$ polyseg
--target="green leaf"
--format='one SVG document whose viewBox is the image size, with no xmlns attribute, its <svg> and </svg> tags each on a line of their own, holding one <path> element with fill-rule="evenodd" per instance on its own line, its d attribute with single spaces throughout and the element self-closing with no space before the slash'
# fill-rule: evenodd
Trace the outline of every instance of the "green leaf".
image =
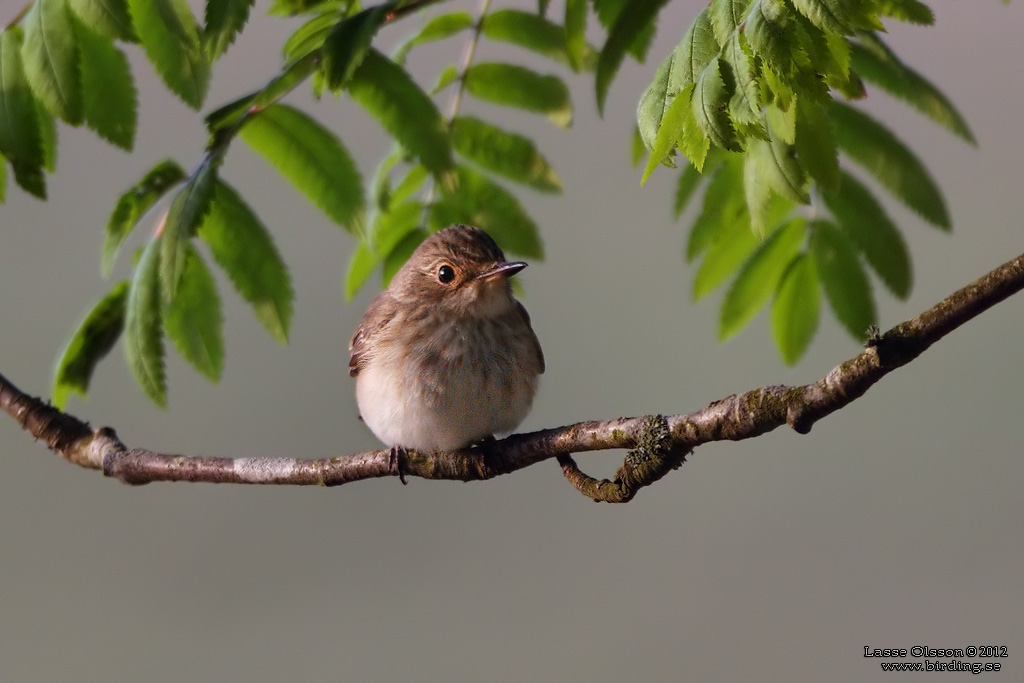
<svg viewBox="0 0 1024 683">
<path fill-rule="evenodd" d="M 252 305 L 256 316 L 273 337 L 282 343 L 286 343 L 292 315 L 293 289 L 287 269 L 266 228 L 236 192 L 226 182 L 215 180 L 211 208 L 199 229 L 199 237 L 207 243 L 214 258 L 231 280 L 241 297 Z"/>
<path fill-rule="evenodd" d="M 459 74 L 458 67 L 451 63 L 450 65 L 446 66 L 439 75 L 435 84 L 431 90 L 431 94 L 436 94 L 455 82 L 459 79 Z"/>
<path fill-rule="evenodd" d="M 557 76 L 541 74 L 521 66 L 501 63 L 478 63 L 469 67 L 465 74 L 464 82 L 467 91 L 479 99 L 502 105 L 515 107 L 547 115 L 552 122 L 563 127 L 571 126 L 573 114 L 569 91 L 565 83 Z"/>
<path fill-rule="evenodd" d="M 7 180 L 6 173 L 6 160 L 1 153 L 0 156 L 0 203 L 4 203 L 6 196 L 6 184 Z"/>
<path fill-rule="evenodd" d="M 604 106 L 610 84 L 618 70 L 626 53 L 642 33 L 654 25 L 658 14 L 668 0 L 635 0 L 630 2 L 628 11 L 620 12 L 614 24 L 609 30 L 608 38 L 599 55 L 596 72 L 596 90 L 599 113 L 603 114 Z"/>
<path fill-rule="evenodd" d="M 173 186 L 183 181 L 186 177 L 184 170 L 173 160 L 164 160 L 151 169 L 137 184 L 127 190 L 119 199 L 108 222 L 103 250 L 102 271 L 105 276 L 109 274 L 120 247 L 131 231 L 147 211 Z"/>
<path fill-rule="evenodd" d="M 274 104 L 249 119 L 241 129 L 241 137 L 280 172 L 290 183 L 333 220 L 354 234 L 362 230 L 362 217 L 365 210 L 362 180 L 353 159 L 334 134 L 303 112 L 284 104 Z"/>
<path fill-rule="evenodd" d="M 212 200 L 214 184 L 217 176 L 217 160 L 207 157 L 193 173 L 171 202 L 167 215 L 160 229 L 162 239 L 160 273 L 165 299 L 170 302 L 177 294 L 186 265 L 188 250 L 191 240 L 209 209 Z"/>
<path fill-rule="evenodd" d="M 814 24 L 825 32 L 844 35 L 852 35 L 855 27 L 862 23 L 854 17 L 849 17 L 846 10 L 848 6 L 866 5 L 868 3 L 858 2 L 851 3 L 847 0 L 792 0 L 794 7 Z"/>
<path fill-rule="evenodd" d="M 815 263 L 817 273 L 836 317 L 853 337 L 859 340 L 865 339 L 869 327 L 878 322 L 871 287 L 854 245 L 842 230 L 830 221 L 813 220 L 809 248 Z"/>
<path fill-rule="evenodd" d="M 30 169 L 34 169 L 42 183 L 42 167 L 44 163 L 44 152 L 34 98 L 25 79 L 21 54 L 21 29 L 15 28 L 0 32 L 0 153 L 11 162 L 17 181 L 21 184 L 18 173 L 26 173 Z M 40 196 L 45 197 L 45 188 Z"/>
<path fill-rule="evenodd" d="M 94 31 L 107 38 L 118 39 L 128 42 L 137 42 L 138 39 L 134 31 L 126 0 L 67 0 L 69 6 L 76 16 Z"/>
<path fill-rule="evenodd" d="M 323 62 L 322 66 L 327 86 L 332 90 L 337 91 L 347 82 L 360 65 L 370 49 L 372 39 L 385 20 L 388 13 L 394 9 L 395 3 L 386 3 L 366 9 L 355 14 L 334 26 L 324 41 L 322 49 Z"/>
<path fill-rule="evenodd" d="M 282 49 L 282 53 L 286 61 L 295 61 L 319 49 L 323 44 L 326 37 L 339 20 L 340 14 L 332 12 L 319 15 L 311 19 L 297 29 L 286 41 Z"/>
<path fill-rule="evenodd" d="M 466 116 L 459 116 L 452 120 L 451 129 L 452 146 L 463 156 L 486 169 L 544 192 L 561 192 L 562 186 L 557 174 L 530 139 L 501 129 L 477 118 Z"/>
<path fill-rule="evenodd" d="M 81 78 L 83 90 L 83 113 L 86 124 L 103 138 L 127 151 L 132 151 L 135 138 L 137 118 L 137 102 L 135 89 L 127 59 L 111 40 L 97 33 L 76 19 L 73 23 L 77 34 L 81 60 Z"/>
<path fill-rule="evenodd" d="M 215 140 L 222 134 L 234 135 L 233 129 L 245 118 L 253 116 L 260 110 L 266 109 L 280 100 L 315 71 L 319 57 L 314 53 L 310 53 L 286 66 L 261 89 L 243 96 L 218 108 L 205 117 L 206 126 Z"/>
<path fill-rule="evenodd" d="M 407 235 L 421 226 L 421 222 L 424 216 L 424 205 L 416 200 L 406 202 L 396 203 L 390 211 L 377 213 L 367 242 L 369 247 L 378 260 L 390 254 Z"/>
<path fill-rule="evenodd" d="M 851 45 L 851 65 L 863 78 L 876 84 L 891 95 L 902 99 L 930 118 L 973 145 L 976 141 L 967 123 L 949 100 L 931 83 L 916 71 L 903 63 L 876 34 L 867 33 L 860 36 L 860 42 Z"/>
<path fill-rule="evenodd" d="M 83 121 L 82 86 L 79 76 L 79 59 L 76 35 L 65 0 L 36 0 L 23 20 L 25 31 L 22 51 L 24 60 L 24 73 L 33 91 L 49 112 L 72 125 L 78 125 Z"/>
<path fill-rule="evenodd" d="M 471 14 L 465 11 L 456 11 L 436 16 L 426 23 L 420 31 L 402 43 L 395 51 L 392 60 L 403 65 L 410 50 L 414 47 L 427 43 L 443 40 L 453 36 L 473 26 L 474 20 Z"/>
<path fill-rule="evenodd" d="M 167 335 L 175 344 L 182 356 L 210 380 L 218 382 L 223 368 L 224 348 L 220 299 L 213 276 L 194 247 L 188 244 L 185 253 L 185 263 L 180 283 L 175 297 L 166 307 L 164 314 L 164 329 Z"/>
<path fill-rule="evenodd" d="M 402 67 L 371 49 L 346 86 L 351 96 L 373 115 L 396 140 L 437 178 L 442 187 L 451 187 L 454 175 L 454 165 L 447 128 L 439 110 L 427 94 L 423 92 Z"/>
<path fill-rule="evenodd" d="M 637 120 L 641 135 L 648 148 L 652 148 L 656 136 L 661 127 L 661 122 L 668 108 L 676 99 L 678 94 L 694 83 L 703 69 L 719 51 L 710 22 L 707 7 L 698 16 L 674 51 L 663 61 L 656 73 L 654 80 L 642 95 L 637 114 Z"/>
<path fill-rule="evenodd" d="M 845 233 L 861 251 L 867 261 L 879 276 L 884 284 L 899 298 L 904 299 L 909 295 L 912 283 L 912 274 L 910 258 L 907 248 L 897 228 L 873 194 L 853 176 L 844 172 L 837 191 L 824 193 L 823 197 L 826 205 Z"/>
<path fill-rule="evenodd" d="M 784 361 L 791 365 L 796 363 L 806 350 L 817 329 L 820 315 L 820 292 L 815 264 L 809 254 L 803 253 L 793 259 L 786 271 L 776 293 L 772 308 L 772 321 L 775 340 Z"/>
<path fill-rule="evenodd" d="M 951 221 L 941 192 L 928 172 L 916 156 L 884 126 L 861 111 L 835 101 L 830 112 L 838 145 L 852 159 L 861 165 L 895 196 L 934 225 L 945 230 L 951 230 Z"/>
<path fill-rule="evenodd" d="M 201 106 L 209 86 L 210 64 L 200 39 L 199 30 L 186 0 L 127 0 L 135 28 L 146 54 L 170 90 L 196 110 Z"/>
<path fill-rule="evenodd" d="M 127 301 L 125 323 L 125 351 L 129 366 L 137 382 L 154 403 L 166 409 L 166 385 L 164 369 L 164 350 L 162 340 L 161 304 L 159 274 L 161 243 L 162 237 L 152 239 L 143 251 L 130 286 Z"/>
<path fill-rule="evenodd" d="M 570 53 L 566 29 L 537 14 L 514 9 L 496 10 L 483 18 L 483 35 L 492 40 L 507 42 L 532 51 L 569 66 L 577 65 L 575 69 L 592 67 L 596 61 L 596 52 L 586 43 L 584 35 L 581 43 L 573 46 L 574 53 Z M 578 42 L 582 39 L 578 34 L 573 37 Z"/>
<path fill-rule="evenodd" d="M 571 68 L 577 72 L 584 68 L 589 68 L 589 63 L 596 65 L 596 56 L 591 49 L 586 40 L 586 28 L 588 9 L 586 0 L 566 0 L 564 19 L 564 26 L 566 50 Z"/>
<path fill-rule="evenodd" d="M 678 220 L 687 206 L 694 193 L 704 179 L 704 176 L 691 165 L 687 165 L 680 172 L 675 193 L 673 207 L 673 217 Z"/>
<path fill-rule="evenodd" d="M 757 249 L 742 267 L 727 292 L 721 308 L 719 331 L 719 339 L 724 340 L 733 336 L 750 322 L 775 291 L 784 272 L 802 247 L 806 233 L 807 221 L 802 218 L 795 218 L 774 231 Z"/>
<path fill-rule="evenodd" d="M 725 227 L 742 218 L 747 206 L 743 197 L 743 170 L 742 157 L 730 154 L 716 169 L 707 169 L 710 181 L 704 196 L 701 210 L 691 227 L 686 252 L 686 260 L 691 263 L 709 248 Z"/>
<path fill-rule="evenodd" d="M 935 20 L 930 8 L 917 0 L 881 0 L 878 4 L 880 13 L 894 18 L 901 21 L 922 25 L 933 25 Z"/>
<path fill-rule="evenodd" d="M 732 90 L 726 86 L 721 74 L 721 61 L 716 57 L 703 70 L 695 86 L 691 103 L 697 125 L 716 147 L 732 151 L 741 151 L 742 147 L 738 143 L 735 130 L 728 112 L 728 103 L 732 95 Z"/>
<path fill-rule="evenodd" d="M 347 301 L 351 301 L 355 295 L 368 279 L 380 261 L 369 247 L 366 241 L 362 239 L 353 253 L 347 269 L 345 281 L 345 295 Z"/>
<path fill-rule="evenodd" d="M 222 55 L 234 41 L 247 22 L 254 0 L 206 0 L 205 25 L 203 32 L 203 42 L 207 57 L 212 62 Z"/>
<path fill-rule="evenodd" d="M 615 29 L 615 25 L 621 20 L 627 9 L 633 11 L 633 0 L 594 0 L 593 4 L 600 23 L 608 30 L 609 34 Z M 653 40 L 656 22 L 652 19 L 637 33 L 627 48 L 628 53 L 641 63 L 645 61 L 647 52 Z"/>
<path fill-rule="evenodd" d="M 723 213 L 723 219 L 729 220 L 721 228 L 717 238 L 710 246 L 701 263 L 694 280 L 693 290 L 694 300 L 699 300 L 710 293 L 736 272 L 758 245 L 759 241 L 750 228 L 749 219 L 745 204 L 741 201 L 730 207 L 731 211 Z"/>
<path fill-rule="evenodd" d="M 482 174 L 464 166 L 458 166 L 458 189 L 456 193 L 443 195 L 431 208 L 429 219 L 430 230 L 435 231 L 456 223 L 470 224 L 484 229 L 507 251 L 527 257 L 543 258 L 543 250 L 536 224 L 524 210 L 516 197 L 507 190 Z"/>
<path fill-rule="evenodd" d="M 662 119 L 660 128 L 655 139 L 641 179 L 641 184 L 645 183 L 651 174 L 659 164 L 671 162 L 670 155 L 674 150 L 692 105 L 691 102 L 692 86 L 688 86 L 676 98 Z"/>
<path fill-rule="evenodd" d="M 105 357 L 120 336 L 124 326 L 126 305 L 129 288 L 128 281 L 121 281 L 92 308 L 73 335 L 59 358 L 54 378 L 53 403 L 63 410 L 72 391 L 86 397 L 92 375 L 98 362 Z"/>
<path fill-rule="evenodd" d="M 427 233 L 422 230 L 416 230 L 406 235 L 384 259 L 382 270 L 382 283 L 383 287 L 387 287 L 393 277 L 415 250 L 423 241 L 427 237 Z"/>
<path fill-rule="evenodd" d="M 797 98 L 795 129 L 795 147 L 797 158 L 802 166 L 812 178 L 827 190 L 833 190 L 839 185 L 840 173 L 836 145 L 831 123 L 824 108 L 807 98 Z"/>
</svg>

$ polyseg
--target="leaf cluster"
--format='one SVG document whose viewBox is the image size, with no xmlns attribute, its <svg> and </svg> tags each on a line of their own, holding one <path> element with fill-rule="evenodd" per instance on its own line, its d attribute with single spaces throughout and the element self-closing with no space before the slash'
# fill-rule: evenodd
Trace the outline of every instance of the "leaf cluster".
<svg viewBox="0 0 1024 683">
<path fill-rule="evenodd" d="M 947 98 L 920 74 L 899 60 L 880 35 L 885 18 L 928 24 L 934 21 L 930 9 L 916 0 L 855 0 L 713 0 L 695 19 L 676 48 L 663 61 L 640 101 L 637 117 L 637 144 L 648 151 L 644 180 L 660 165 L 674 166 L 679 153 L 690 162 L 679 174 L 675 207 L 677 218 L 701 184 L 706 186 L 702 208 L 691 227 L 686 259 L 700 261 L 693 286 L 697 300 L 729 282 L 720 313 L 719 337 L 728 338 L 742 329 L 771 298 L 775 342 L 787 363 L 799 360 L 817 329 L 822 292 L 842 326 L 859 339 L 877 321 L 871 283 L 866 273 L 869 267 L 895 296 L 905 299 L 911 287 L 910 258 L 900 234 L 872 190 L 846 168 L 850 161 L 933 226 L 948 231 L 952 225 L 940 190 L 917 156 L 878 120 L 844 101 L 863 98 L 870 83 L 901 99 L 969 143 L 975 142 L 969 128 Z"/>
</svg>

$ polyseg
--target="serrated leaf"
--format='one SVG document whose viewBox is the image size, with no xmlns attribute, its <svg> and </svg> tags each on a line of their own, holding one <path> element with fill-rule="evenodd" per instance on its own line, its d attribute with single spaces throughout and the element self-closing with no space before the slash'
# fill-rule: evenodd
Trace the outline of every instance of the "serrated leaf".
<svg viewBox="0 0 1024 683">
<path fill-rule="evenodd" d="M 514 107 L 546 115 L 554 123 L 563 127 L 571 127 L 573 115 L 571 100 L 568 88 L 562 79 L 553 75 L 542 75 L 525 67 L 502 63 L 477 63 L 467 69 L 464 80 L 466 90 L 477 98 L 497 104 Z"/>
<path fill-rule="evenodd" d="M 339 90 L 350 78 L 360 65 L 370 49 L 372 39 L 386 18 L 388 13 L 393 10 L 395 3 L 385 3 L 360 11 L 335 25 L 325 39 L 321 49 L 322 59 L 322 67 L 327 87 L 335 91 Z"/>
<path fill-rule="evenodd" d="M 581 39 L 579 34 L 573 35 L 577 43 L 573 47 L 574 53 L 570 54 L 567 29 L 533 13 L 512 9 L 503 9 L 486 15 L 483 19 L 483 35 L 492 40 L 507 42 L 516 45 L 572 67 L 576 70 L 583 68 L 592 68 L 596 62 L 596 52 L 585 42 L 585 36 Z"/>
<path fill-rule="evenodd" d="M 446 125 L 437 107 L 402 67 L 371 49 L 346 85 L 349 94 L 375 117 L 392 136 L 430 171 L 443 187 L 452 187 L 454 164 Z"/>
<path fill-rule="evenodd" d="M 719 51 L 710 22 L 708 9 L 704 8 L 699 14 L 678 45 L 659 67 L 653 81 L 642 94 L 637 113 L 637 122 L 642 137 L 648 148 L 652 147 L 665 113 L 681 91 L 693 84 L 703 69 Z"/>
<path fill-rule="evenodd" d="M 751 8 L 743 31 L 753 52 L 762 58 L 778 74 L 784 76 L 790 73 L 793 69 L 795 35 L 793 31 L 794 20 L 789 9 L 784 0 L 761 0 Z"/>
<path fill-rule="evenodd" d="M 916 211 L 929 222 L 945 230 L 951 230 L 951 221 L 941 192 L 931 176 L 916 156 L 883 125 L 859 110 L 835 101 L 830 111 L 838 145 L 848 156 L 866 169 L 897 198 Z"/>
<path fill-rule="evenodd" d="M 752 0 L 715 0 L 709 4 L 709 18 L 714 34 L 716 42 L 722 46 L 735 38 L 742 26 Z"/>
<path fill-rule="evenodd" d="M 127 59 L 111 40 L 97 33 L 75 18 L 74 22 L 79 44 L 84 119 L 87 125 L 103 138 L 127 151 L 132 151 L 135 138 L 137 118 L 137 102 L 135 89 Z"/>
<path fill-rule="evenodd" d="M 677 182 L 673 205 L 673 215 L 674 219 L 678 220 L 688 205 L 690 200 L 702 181 L 704 180 L 704 176 L 691 165 L 687 165 L 681 169 Z"/>
<path fill-rule="evenodd" d="M 827 207 L 842 229 L 864 255 L 866 260 L 880 277 L 882 281 L 897 297 L 904 299 L 909 295 L 912 283 L 912 272 L 909 252 L 896 226 L 887 215 L 882 206 L 870 191 L 853 176 L 844 172 L 837 191 L 824 193 L 823 198 Z"/>
<path fill-rule="evenodd" d="M 213 276 L 194 247 L 189 243 L 186 247 L 185 263 L 180 284 L 174 298 L 163 311 L 165 333 L 175 344 L 180 354 L 200 372 L 212 381 L 219 381 L 223 367 L 224 348 L 220 299 Z"/>
<path fill-rule="evenodd" d="M 735 131 L 728 113 L 728 102 L 732 95 L 732 91 L 722 78 L 721 63 L 717 57 L 708 64 L 699 77 L 693 92 L 692 106 L 696 123 L 716 147 L 732 151 L 738 151 L 742 149 L 737 140 Z"/>
<path fill-rule="evenodd" d="M 15 28 L 0 32 L 0 152 L 11 162 L 17 182 L 22 183 L 18 175 L 34 168 L 42 183 L 42 167 L 44 163 L 44 154 L 35 100 L 25 79 L 21 54 L 22 37 L 20 29 Z"/>
<path fill-rule="evenodd" d="M 203 32 L 203 42 L 207 56 L 211 62 L 220 57 L 234 41 L 247 22 L 254 0 L 206 0 L 205 25 Z"/>
<path fill-rule="evenodd" d="M 838 186 L 840 175 L 837 150 L 831 124 L 825 109 L 811 100 L 802 97 L 797 99 L 795 129 L 795 147 L 797 158 L 810 177 L 827 190 L 833 190 Z"/>
<path fill-rule="evenodd" d="M 564 26 L 566 50 L 571 68 L 578 72 L 590 62 L 596 65 L 596 55 L 591 51 L 586 39 L 586 29 L 588 9 L 586 0 L 566 0 L 564 19 Z"/>
<path fill-rule="evenodd" d="M 217 174 L 217 160 L 207 157 L 193 173 L 171 202 L 168 212 L 160 229 L 162 240 L 160 270 L 160 274 L 165 300 L 171 302 L 176 297 L 186 265 L 190 240 L 195 234 L 210 206 Z"/>
<path fill-rule="evenodd" d="M 276 168 L 290 183 L 333 220 L 354 234 L 360 231 L 365 207 L 361 176 L 351 156 L 334 134 L 306 114 L 288 105 L 274 104 L 249 119 L 241 129 L 241 138 Z"/>
<path fill-rule="evenodd" d="M 451 122 L 451 138 L 454 149 L 466 158 L 488 170 L 541 191 L 548 192 L 561 192 L 562 186 L 557 174 L 530 139 L 504 130 L 477 118 L 468 116 L 458 116 Z"/>
<path fill-rule="evenodd" d="M 768 184 L 769 188 L 779 195 L 795 203 L 808 204 L 810 200 L 807 190 L 806 174 L 796 155 L 795 146 L 775 137 L 773 129 L 769 128 L 771 141 L 750 140 L 747 154 L 757 165 L 757 177 Z"/>
<path fill-rule="evenodd" d="M 621 11 L 609 31 L 607 39 L 599 55 L 596 71 L 596 92 L 599 113 L 603 115 L 604 107 L 609 87 L 617 72 L 626 53 L 641 34 L 655 24 L 657 15 L 668 0 L 636 0 L 630 2 L 628 11 Z"/>
<path fill-rule="evenodd" d="M 76 16 L 97 33 L 107 38 L 123 40 L 127 42 L 136 42 L 137 38 L 133 28 L 126 0 L 67 0 L 69 6 Z"/>
<path fill-rule="evenodd" d="M 24 44 L 22 48 L 25 76 L 35 94 L 49 112 L 72 125 L 79 125 L 83 121 L 82 88 L 79 73 L 79 58 L 77 41 L 70 13 L 65 0 L 36 0 L 24 18 Z"/>
<path fill-rule="evenodd" d="M 109 275 L 114 261 L 121 245 L 142 217 L 170 188 L 184 180 L 186 175 L 183 169 L 173 160 L 164 160 L 151 169 L 137 184 L 127 190 L 119 199 L 106 226 L 106 235 L 103 249 L 102 268 L 104 275 Z"/>
<path fill-rule="evenodd" d="M 949 100 L 931 83 L 920 74 L 905 64 L 874 34 L 861 34 L 861 42 L 852 44 L 850 57 L 853 68 L 864 78 L 874 83 L 892 95 L 900 98 L 930 118 L 973 145 L 976 141 L 967 123 Z"/>
<path fill-rule="evenodd" d="M 543 250 L 537 225 L 525 211 L 515 196 L 483 174 L 464 166 L 458 166 L 458 192 L 443 195 L 430 209 L 429 226 L 433 232 L 455 223 L 463 223 L 476 226 L 488 232 L 506 251 L 532 258 L 543 258 Z"/>
<path fill-rule="evenodd" d="M 880 13 L 894 18 L 901 21 L 922 25 L 934 25 L 934 15 L 928 6 L 917 0 L 883 0 L 878 3 Z"/>
<path fill-rule="evenodd" d="M 850 2 L 846 0 L 791 0 L 795 8 L 815 25 L 826 32 L 835 34 L 850 35 L 854 33 L 854 27 L 862 23 L 854 18 L 853 22 L 847 14 L 847 8 L 859 5 L 863 6 L 867 3 Z"/>
<path fill-rule="evenodd" d="M 72 391 L 86 397 L 92 375 L 98 362 L 105 357 L 120 336 L 124 326 L 126 306 L 130 282 L 123 281 L 118 284 L 92 308 L 74 333 L 58 360 L 54 378 L 53 403 L 63 410 Z"/>
<path fill-rule="evenodd" d="M 681 91 L 662 119 L 661 125 L 654 142 L 641 178 L 641 184 L 645 183 L 653 171 L 662 163 L 668 163 L 674 165 L 669 156 L 674 150 L 683 131 L 684 123 L 690 118 L 691 96 L 693 89 L 692 85 Z"/>
<path fill-rule="evenodd" d="M 783 273 L 800 250 L 805 238 L 807 222 L 802 218 L 795 218 L 777 229 L 763 242 L 743 265 L 727 292 L 721 308 L 719 330 L 719 339 L 724 340 L 733 336 L 749 323 L 776 290 Z"/>
<path fill-rule="evenodd" d="M 814 262 L 808 253 L 803 253 L 792 260 L 782 278 L 772 305 L 772 322 L 775 341 L 784 361 L 791 365 L 796 363 L 806 350 L 817 329 L 820 316 L 820 290 Z"/>
<path fill-rule="evenodd" d="M 210 65 L 201 41 L 195 18 L 188 6 L 187 0 L 127 0 L 134 26 L 147 56 L 170 90 L 176 94 L 186 103 L 197 110 L 202 104 L 209 85 Z"/>
<path fill-rule="evenodd" d="M 836 225 L 828 221 L 820 220 L 812 222 L 809 250 L 814 260 L 817 272 L 832 308 L 840 322 L 855 339 L 864 340 L 869 327 L 878 321 L 870 284 L 853 244 Z"/>
<path fill-rule="evenodd" d="M 375 269 L 379 261 L 370 248 L 365 240 L 361 240 L 350 259 L 345 278 L 345 295 L 347 301 L 351 301 L 355 295 L 363 286 Z"/>
<path fill-rule="evenodd" d="M 162 238 L 158 236 L 151 241 L 143 251 L 129 289 L 126 307 L 124 348 L 129 367 L 138 384 L 155 404 L 166 409 L 166 385 L 164 369 L 164 350 L 162 340 L 161 298 L 160 294 L 159 269 Z"/>
<path fill-rule="evenodd" d="M 722 70 L 727 70 L 734 85 L 728 108 L 731 119 L 740 132 L 748 130 L 747 134 L 759 137 L 764 136 L 761 118 L 761 87 L 760 80 L 756 72 L 756 63 L 742 33 L 736 33 L 730 41 L 722 47 Z"/>
<path fill-rule="evenodd" d="M 423 184 L 430 175 L 421 165 L 416 165 L 411 168 L 402 180 L 397 183 L 393 189 L 391 194 L 392 200 L 396 203 L 400 203 L 404 202 L 412 196 Z"/>
<path fill-rule="evenodd" d="M 56 119 L 36 100 L 36 114 L 39 127 L 40 139 L 43 155 L 43 168 L 53 174 L 56 170 L 58 146 Z"/>
<path fill-rule="evenodd" d="M 286 344 L 292 315 L 293 289 L 287 269 L 266 228 L 236 192 L 225 182 L 216 179 L 210 208 L 199 230 L 199 236 L 209 247 L 214 258 L 231 280 L 241 297 L 253 306 L 255 315 L 276 340 Z"/>
</svg>

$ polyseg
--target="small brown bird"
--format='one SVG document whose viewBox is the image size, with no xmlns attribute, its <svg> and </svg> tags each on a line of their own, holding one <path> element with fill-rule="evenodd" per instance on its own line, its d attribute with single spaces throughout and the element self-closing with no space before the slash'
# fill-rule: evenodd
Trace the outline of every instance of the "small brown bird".
<svg viewBox="0 0 1024 683">
<path fill-rule="evenodd" d="M 356 396 L 362 418 L 381 441 L 393 448 L 432 452 L 455 450 L 518 426 L 530 409 L 544 365 L 543 353 L 524 306 L 514 298 L 509 278 L 527 266 L 524 261 L 507 262 L 501 249 L 485 231 L 466 225 L 454 225 L 427 237 L 393 278 L 388 288 L 371 303 L 350 343 L 349 373 L 356 378 Z"/>
</svg>

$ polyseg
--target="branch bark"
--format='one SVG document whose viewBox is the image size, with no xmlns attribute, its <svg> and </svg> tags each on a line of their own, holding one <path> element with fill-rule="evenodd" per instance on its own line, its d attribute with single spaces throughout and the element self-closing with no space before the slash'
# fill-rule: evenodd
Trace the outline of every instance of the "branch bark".
<svg viewBox="0 0 1024 683">
<path fill-rule="evenodd" d="M 518 434 L 447 454 L 399 453 L 399 468 L 390 467 L 391 451 L 379 450 L 326 459 L 274 458 L 229 458 L 173 455 L 126 447 L 110 427 L 93 429 L 81 420 L 21 391 L 0 373 L 0 408 L 16 419 L 22 427 L 68 461 L 131 484 L 166 481 L 334 486 L 364 479 L 404 474 L 428 479 L 485 480 L 556 457 L 569 481 L 582 493 L 596 501 L 625 502 L 681 464 L 695 448 L 707 442 L 751 439 L 786 424 L 803 435 L 819 420 L 853 402 L 888 373 L 912 361 L 942 337 L 1024 288 L 1024 258 L 1023 254 L 954 293 L 929 310 L 881 334 L 873 332 L 864 350 L 815 382 L 800 386 L 768 386 L 727 397 L 689 415 L 632 417 L 580 423 L 531 433 Z M 614 448 L 630 449 L 614 480 L 599 480 L 582 473 L 570 454 Z"/>
</svg>

